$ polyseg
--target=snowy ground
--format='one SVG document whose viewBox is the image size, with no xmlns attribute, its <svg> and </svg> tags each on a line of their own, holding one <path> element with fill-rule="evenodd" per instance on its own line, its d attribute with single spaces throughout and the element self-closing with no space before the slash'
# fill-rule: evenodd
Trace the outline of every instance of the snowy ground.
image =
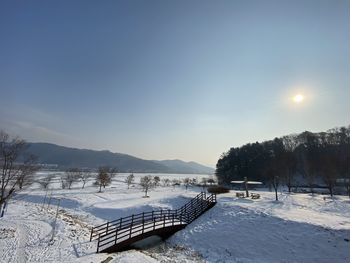
<svg viewBox="0 0 350 263">
<path fill-rule="evenodd" d="M 106 260 L 110 262 L 238 262 L 350 262 L 350 201 L 345 197 L 337 196 L 333 199 L 319 195 L 280 193 L 280 201 L 274 202 L 274 194 L 266 191 L 259 191 L 262 199 L 256 200 L 235 198 L 233 192 L 218 196 L 218 204 L 184 229 L 159 245 L 143 250 L 133 250 L 112 254 L 95 254 L 96 246 L 95 242 L 89 242 L 90 226 L 97 225 L 120 217 L 160 208 L 171 209 L 180 207 L 199 192 L 201 188 L 190 188 L 186 191 L 184 187 L 159 187 L 149 192 L 150 198 L 142 198 L 143 194 L 137 184 L 129 189 L 123 181 L 126 175 L 120 175 L 116 181 L 101 193 L 89 183 L 84 190 L 79 185 L 74 185 L 72 190 L 60 190 L 58 182 L 53 185 L 53 189 L 46 192 L 35 186 L 18 194 L 11 202 L 4 217 L 0 219 L 0 262 L 102 262 Z M 173 178 L 197 177 L 200 181 L 201 175 L 160 175 L 161 179 L 166 177 Z M 55 224 L 55 216 L 58 202 L 60 202 L 58 217 Z M 140 175 L 135 175 L 137 182 Z"/>
</svg>

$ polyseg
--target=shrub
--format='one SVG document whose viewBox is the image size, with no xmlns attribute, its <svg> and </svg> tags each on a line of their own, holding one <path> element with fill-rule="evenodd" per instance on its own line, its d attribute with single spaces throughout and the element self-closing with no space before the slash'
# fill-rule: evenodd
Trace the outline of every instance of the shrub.
<svg viewBox="0 0 350 263">
<path fill-rule="evenodd" d="M 210 193 L 220 194 L 223 193 L 227 193 L 231 190 L 229 188 L 222 186 L 210 186 L 212 187 L 208 187 L 207 190 Z"/>
</svg>

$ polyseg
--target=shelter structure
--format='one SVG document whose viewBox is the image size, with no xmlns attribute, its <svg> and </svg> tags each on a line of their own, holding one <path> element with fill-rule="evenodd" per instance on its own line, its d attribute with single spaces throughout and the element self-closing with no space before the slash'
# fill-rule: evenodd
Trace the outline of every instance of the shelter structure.
<svg viewBox="0 0 350 263">
<path fill-rule="evenodd" d="M 246 193 L 246 197 L 249 197 L 249 194 L 248 185 L 262 185 L 262 182 L 254 181 L 248 181 L 247 177 L 244 177 L 244 180 L 235 181 L 231 181 L 232 184 L 244 184 L 245 189 Z"/>
</svg>

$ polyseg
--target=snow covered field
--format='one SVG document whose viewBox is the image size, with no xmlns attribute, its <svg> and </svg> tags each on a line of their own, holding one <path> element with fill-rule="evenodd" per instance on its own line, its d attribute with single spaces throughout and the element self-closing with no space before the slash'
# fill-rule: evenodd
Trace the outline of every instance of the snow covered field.
<svg viewBox="0 0 350 263">
<path fill-rule="evenodd" d="M 218 204 L 184 229 L 178 232 L 165 242 L 151 248 L 140 250 L 133 250 L 112 254 L 95 254 L 96 243 L 89 241 L 90 227 L 121 217 L 160 208 L 169 209 L 178 208 L 202 190 L 197 187 L 186 189 L 182 187 L 159 187 L 149 192 L 150 198 L 143 198 L 143 194 L 139 186 L 135 185 L 129 189 L 123 182 L 127 174 L 117 175 L 115 181 L 101 193 L 90 182 L 83 190 L 79 184 L 73 185 L 73 189 L 59 189 L 59 182 L 54 183 L 48 193 L 34 185 L 29 189 L 18 193 L 8 206 L 4 217 L 0 219 L 0 262 L 101 262 L 108 259 L 112 262 L 238 262 L 350 262 L 350 201 L 347 197 L 337 196 L 333 199 L 319 195 L 282 193 L 278 202 L 274 202 L 274 193 L 260 190 L 261 199 L 256 200 L 236 198 L 234 192 L 218 196 Z M 189 177 L 201 179 L 202 175 L 157 175 L 163 178 L 177 179 Z M 54 225 L 58 201 L 60 204 L 58 218 Z M 135 174 L 135 183 L 139 181 L 140 175 Z M 42 204 L 46 196 L 46 203 Z M 42 173 L 38 176 L 46 176 Z"/>
</svg>

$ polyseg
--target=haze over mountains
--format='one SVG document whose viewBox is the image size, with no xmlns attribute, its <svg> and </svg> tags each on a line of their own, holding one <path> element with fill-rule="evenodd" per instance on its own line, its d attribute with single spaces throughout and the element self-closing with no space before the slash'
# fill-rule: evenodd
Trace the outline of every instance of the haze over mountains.
<svg viewBox="0 0 350 263">
<path fill-rule="evenodd" d="M 105 150 L 101 151 L 84 149 L 71 148 L 48 143 L 29 143 L 28 152 L 38 156 L 40 164 L 55 164 L 62 169 L 73 167 L 86 168 L 96 168 L 100 166 L 107 166 L 116 167 L 121 172 L 165 173 L 208 174 L 214 173 L 214 169 L 194 162 L 186 162 L 179 160 L 165 160 L 161 161 L 153 160 L 145 160 L 127 154 L 115 153 Z"/>
</svg>

